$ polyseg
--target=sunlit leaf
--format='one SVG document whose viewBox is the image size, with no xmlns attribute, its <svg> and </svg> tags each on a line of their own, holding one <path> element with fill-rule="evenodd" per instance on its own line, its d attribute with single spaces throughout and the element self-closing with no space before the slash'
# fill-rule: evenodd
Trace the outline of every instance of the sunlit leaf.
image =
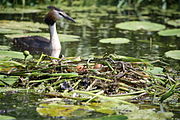
<svg viewBox="0 0 180 120">
<path fill-rule="evenodd" d="M 10 48 L 11 47 L 7 46 L 0 45 L 0 50 L 9 50 Z"/>
<path fill-rule="evenodd" d="M 1 24 L 0 28 L 0 32 L 5 34 L 6 33 L 20 33 L 20 30 L 22 34 L 22 32 L 31 31 L 41 31 L 40 27 L 41 28 L 47 28 L 49 27 L 45 24 L 38 23 L 36 22 L 37 23 L 26 21 L 21 21 L 5 20 L 0 20 L 0 24 Z"/>
<path fill-rule="evenodd" d="M 180 29 L 166 29 L 168 30 L 164 30 L 157 33 L 161 36 L 178 36 L 176 37 L 180 36 Z"/>
<path fill-rule="evenodd" d="M 125 22 L 116 24 L 116 28 L 118 28 L 122 29 L 135 31 L 139 30 L 154 31 L 159 31 L 165 29 L 165 26 L 160 24 L 155 23 L 146 21 L 128 21 L 130 22 Z"/>
<path fill-rule="evenodd" d="M 22 52 L 10 51 L 1 51 L 0 54 L 0 60 L 8 60 L 14 58 L 24 59 L 24 56 Z M 30 55 L 26 57 L 28 58 L 26 59 L 29 59 L 33 57 Z"/>
<path fill-rule="evenodd" d="M 149 69 L 145 70 L 148 72 L 155 75 L 158 74 L 163 74 L 163 68 L 159 67 L 149 67 Z"/>
<path fill-rule="evenodd" d="M 174 58 L 172 59 L 180 60 L 180 50 L 172 50 L 165 53 L 166 58 L 167 57 Z"/>
<path fill-rule="evenodd" d="M 129 39 L 125 38 L 104 38 L 106 39 L 101 39 L 100 42 L 103 43 L 107 43 L 116 44 L 120 44 L 129 43 L 131 41 Z"/>
<path fill-rule="evenodd" d="M 89 119 L 86 120 L 127 120 L 129 118 L 127 116 L 121 115 L 113 115 L 109 116 L 105 116 L 97 118 Z"/>
<path fill-rule="evenodd" d="M 173 26 L 178 27 L 180 26 L 180 19 L 175 19 L 177 20 L 168 20 L 167 22 L 168 24 Z"/>
<path fill-rule="evenodd" d="M 40 12 L 43 10 L 37 9 L 33 8 L 35 9 L 31 8 L 26 8 L 28 7 L 24 8 L 20 8 L 14 7 L 16 8 L 8 7 L 9 8 L 5 7 L 7 8 L 1 9 L 0 13 L 1 13 L 5 14 L 3 13 L 8 14 L 16 14 L 20 13 L 18 14 L 22 13 L 20 14 L 25 13 L 35 13 Z"/>
<path fill-rule="evenodd" d="M 1 115 L 0 116 L 0 120 L 16 120 L 16 118 L 11 116 Z"/>
<path fill-rule="evenodd" d="M 39 104 L 41 105 L 37 108 L 36 109 L 36 110 L 40 115 L 45 116 L 59 117 L 63 116 L 64 117 L 81 116 L 85 116 L 89 113 L 87 112 L 91 110 L 90 109 L 84 106 L 72 105 L 63 105 L 55 103 L 51 103 L 49 104 Z"/>
<path fill-rule="evenodd" d="M 170 118 L 174 115 L 173 114 L 172 112 L 156 112 L 151 109 L 146 109 L 144 110 L 139 110 L 127 113 L 128 114 L 124 114 L 128 117 L 128 120 L 167 120 L 165 119 Z"/>
</svg>

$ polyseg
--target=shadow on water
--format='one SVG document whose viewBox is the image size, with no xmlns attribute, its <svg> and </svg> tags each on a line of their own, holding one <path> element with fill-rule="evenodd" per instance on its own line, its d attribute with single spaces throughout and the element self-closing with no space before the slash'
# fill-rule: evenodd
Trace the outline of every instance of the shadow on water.
<svg viewBox="0 0 180 120">
<path fill-rule="evenodd" d="M 1 97 L 0 98 L 0 114 L 3 115 L 16 116 L 17 120 L 29 119 L 29 120 L 34 118 L 39 119 L 43 119 L 36 111 L 36 105 L 38 101 L 38 99 L 43 98 L 43 96 L 37 95 L 32 93 L 32 94 L 24 92 L 25 93 L 18 93 L 6 92 L 6 94 L 5 95 L 1 95 L 4 93 L 0 93 Z"/>
</svg>

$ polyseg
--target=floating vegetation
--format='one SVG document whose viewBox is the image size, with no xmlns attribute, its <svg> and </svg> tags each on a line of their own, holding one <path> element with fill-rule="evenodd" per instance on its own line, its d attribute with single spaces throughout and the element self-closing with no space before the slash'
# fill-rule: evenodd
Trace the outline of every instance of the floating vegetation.
<svg viewBox="0 0 180 120">
<path fill-rule="evenodd" d="M 21 37 L 34 36 L 42 36 L 48 39 L 49 39 L 49 35 L 50 37 L 49 33 L 24 33 L 22 34 L 13 34 L 5 35 L 5 37 L 7 37 L 9 39 L 17 38 Z M 62 34 L 58 34 L 60 38 L 61 42 L 71 42 L 80 41 L 80 37 L 75 35 L 70 35 Z"/>
<path fill-rule="evenodd" d="M 165 53 L 166 58 L 167 57 L 169 57 L 175 59 L 180 60 L 180 50 L 171 50 Z"/>
<path fill-rule="evenodd" d="M 10 8 L 6 8 L 2 9 L 1 7 L 0 12 L 0 14 L 16 14 L 29 13 L 35 13 L 42 12 L 42 10 L 34 8 L 16 8 L 18 7 L 14 8 L 8 7 Z"/>
<path fill-rule="evenodd" d="M 125 38 L 104 38 L 106 39 L 102 39 L 98 42 L 105 43 L 118 44 L 130 43 L 129 42 L 131 41 L 129 39 Z"/>
<path fill-rule="evenodd" d="M 0 52 L 0 60 L 8 60 L 13 58 L 17 58 L 21 59 L 24 58 L 24 54 L 22 52 L 12 51 L 6 51 L 4 50 Z M 33 57 L 30 55 L 26 58 L 29 59 Z"/>
<path fill-rule="evenodd" d="M 179 27 L 180 25 L 180 19 L 175 19 L 177 20 L 169 20 L 168 19 L 167 24 L 177 27 Z"/>
<path fill-rule="evenodd" d="M 33 90 L 39 93 L 42 93 L 47 96 L 46 100 L 41 102 L 41 103 L 36 109 L 39 114 L 43 116 L 62 117 L 73 117 L 86 116 L 94 112 L 112 115 L 116 114 L 119 115 L 123 113 L 124 115 L 120 116 L 116 116 L 117 118 L 121 117 L 126 118 L 133 115 L 135 112 L 139 111 L 139 115 L 135 118 L 139 118 L 142 113 L 148 113 L 155 116 L 159 116 L 162 118 L 168 118 L 172 116 L 172 113 L 157 113 L 152 110 L 139 110 L 139 108 L 133 104 L 134 99 L 142 101 L 148 97 L 153 97 L 155 104 L 163 103 L 166 99 L 170 100 L 173 95 L 173 102 L 175 97 L 179 95 L 178 90 L 179 82 L 178 84 L 174 78 L 169 74 L 163 72 L 163 68 L 155 66 L 148 61 L 131 57 L 122 56 L 110 54 L 103 57 L 97 57 L 86 59 L 77 58 L 73 57 L 57 59 L 52 61 L 46 59 L 54 59 L 50 57 L 45 55 L 41 56 L 39 60 L 29 59 L 15 60 L 16 56 L 12 56 L 12 60 L 1 61 L 0 68 L 0 85 L 19 88 L 23 87 L 30 89 L 35 89 Z M 5 62 L 12 62 L 17 64 L 6 65 L 4 68 Z M 167 74 L 169 79 L 167 81 Z M 159 98 L 162 101 L 158 101 Z"/>
<path fill-rule="evenodd" d="M 3 120 L 16 120 L 16 118 L 11 116 L 0 115 L 0 119 Z"/>
<path fill-rule="evenodd" d="M 0 45 L 0 50 L 9 50 L 10 48 L 11 47 L 7 46 Z"/>
<path fill-rule="evenodd" d="M 8 20 L 0 20 L 0 24 L 1 24 L 0 28 L 0 32 L 5 34 L 12 33 L 20 33 L 30 31 L 41 31 L 42 28 L 47 28 L 47 25 L 39 23 L 30 22 L 26 21 L 20 21 L 16 22 L 18 21 Z"/>
<path fill-rule="evenodd" d="M 160 31 L 157 33 L 161 36 L 175 36 L 179 37 L 180 35 L 180 29 L 168 29 Z"/>
<path fill-rule="evenodd" d="M 164 25 L 151 22 L 145 21 L 128 21 L 130 22 L 125 22 L 116 24 L 116 26 L 114 27 L 126 30 L 130 30 L 135 31 L 139 30 L 152 31 L 159 31 L 165 29 L 165 26 Z"/>
</svg>

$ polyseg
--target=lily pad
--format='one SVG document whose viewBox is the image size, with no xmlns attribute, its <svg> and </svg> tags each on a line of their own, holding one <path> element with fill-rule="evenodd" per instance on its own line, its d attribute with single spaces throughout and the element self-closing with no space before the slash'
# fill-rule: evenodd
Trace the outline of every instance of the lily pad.
<svg viewBox="0 0 180 120">
<path fill-rule="evenodd" d="M 16 120 L 16 118 L 11 116 L 0 115 L 0 120 Z"/>
<path fill-rule="evenodd" d="M 121 115 L 112 115 L 110 116 L 105 116 L 97 118 L 89 119 L 87 120 L 127 120 L 129 118 L 127 116 Z"/>
<path fill-rule="evenodd" d="M 168 30 L 164 30 L 157 33 L 161 36 L 178 36 L 176 37 L 180 36 L 180 29 L 166 29 Z"/>
<path fill-rule="evenodd" d="M 165 29 L 165 26 L 163 25 L 151 22 L 143 21 L 128 21 L 130 22 L 125 22 L 116 24 L 116 26 L 114 27 L 122 29 L 135 31 L 139 30 L 154 31 L 159 31 Z"/>
<path fill-rule="evenodd" d="M 63 116 L 64 117 L 70 117 L 74 116 L 74 117 L 76 116 L 81 117 L 79 116 L 84 116 L 88 114 L 88 111 L 92 110 L 91 109 L 87 107 L 83 106 L 73 105 L 63 105 L 55 103 L 52 103 L 48 104 L 40 104 L 40 108 L 39 106 L 36 110 L 40 115 L 45 116 L 59 117 Z"/>
<path fill-rule="evenodd" d="M 0 32 L 3 33 L 21 33 L 25 31 L 41 31 L 40 27 L 41 28 L 47 28 L 47 25 L 39 23 L 30 22 L 26 21 L 21 21 L 5 20 L 0 20 L 0 24 L 1 24 L 0 28 Z"/>
<path fill-rule="evenodd" d="M 116 44 L 120 44 L 129 43 L 131 41 L 129 39 L 125 38 L 104 38 L 106 39 L 101 39 L 100 42 L 103 43 L 107 43 Z"/>
<path fill-rule="evenodd" d="M 130 112 L 126 114 L 125 114 L 128 118 L 128 120 L 165 120 L 172 117 L 173 115 L 173 113 L 171 112 L 156 112 L 151 109 L 146 109 L 142 110 L 139 110 Z"/>
<path fill-rule="evenodd" d="M 9 60 L 13 58 L 24 59 L 24 56 L 22 52 L 10 51 L 1 51 L 0 54 L 0 60 Z M 33 57 L 30 55 L 26 58 L 29 59 Z"/>
<path fill-rule="evenodd" d="M 167 24 L 177 27 L 179 27 L 180 25 L 180 19 L 175 19 L 177 20 L 171 20 L 167 21 Z"/>
<path fill-rule="evenodd" d="M 0 14 L 14 14 L 27 13 L 36 13 L 41 12 L 43 11 L 39 9 L 27 8 L 4 8 L 6 9 L 1 9 L 0 12 Z"/>
<path fill-rule="evenodd" d="M 180 60 L 180 50 L 172 50 L 165 53 L 166 58 L 167 57 L 174 58 L 172 59 Z"/>
<path fill-rule="evenodd" d="M 50 37 L 49 33 L 26 33 L 22 34 L 14 34 L 6 35 L 4 36 L 10 39 L 21 37 L 34 36 L 41 36 L 46 38 L 49 39 L 49 35 Z M 69 35 L 63 34 L 59 34 L 60 41 L 63 42 L 71 42 L 80 41 L 80 37 L 75 35 Z"/>
<path fill-rule="evenodd" d="M 0 45 L 0 50 L 9 50 L 10 48 L 11 47 L 7 46 Z"/>
</svg>

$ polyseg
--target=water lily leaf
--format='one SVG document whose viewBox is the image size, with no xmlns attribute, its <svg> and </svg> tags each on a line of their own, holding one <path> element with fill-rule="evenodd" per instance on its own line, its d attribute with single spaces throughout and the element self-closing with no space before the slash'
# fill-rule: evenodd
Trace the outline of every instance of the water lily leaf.
<svg viewBox="0 0 180 120">
<path fill-rule="evenodd" d="M 163 68 L 159 67 L 153 67 L 151 68 L 150 66 L 150 68 L 146 70 L 148 72 L 155 75 L 158 74 L 163 74 Z"/>
<path fill-rule="evenodd" d="M 179 27 L 180 25 L 180 19 L 175 19 L 177 20 L 171 20 L 167 21 L 167 24 L 177 27 Z"/>
<path fill-rule="evenodd" d="M 6 28 L 0 28 L 0 34 L 7 34 L 18 33 L 22 33 L 23 31 L 22 30 L 12 29 L 8 28 L 10 29 Z"/>
<path fill-rule="evenodd" d="M 174 115 L 173 114 L 172 112 L 156 112 L 151 109 L 146 109 L 144 110 L 139 110 L 127 113 L 128 114 L 124 114 L 128 117 L 128 120 L 164 120 L 168 118 L 170 118 Z"/>
<path fill-rule="evenodd" d="M 120 44 L 129 43 L 131 41 L 129 39 L 125 38 L 104 38 L 106 39 L 101 39 L 100 42 L 103 43 L 107 43 L 116 44 Z"/>
<path fill-rule="evenodd" d="M 24 56 L 22 52 L 10 51 L 1 51 L 0 54 L 0 60 L 9 60 L 13 58 L 25 59 L 24 58 Z M 29 59 L 33 57 L 30 55 L 26 57 L 28 58 L 26 59 Z"/>
<path fill-rule="evenodd" d="M 7 46 L 0 45 L 0 50 L 9 50 L 10 48 L 11 47 Z"/>
<path fill-rule="evenodd" d="M 161 36 L 178 36 L 176 37 L 180 36 L 180 29 L 166 29 L 168 30 L 164 30 L 157 33 Z"/>
<path fill-rule="evenodd" d="M 121 115 L 112 115 L 110 116 L 105 116 L 97 118 L 93 118 L 93 120 L 127 120 L 129 118 L 127 116 Z M 90 119 L 89 119 L 87 120 L 92 120 Z"/>
<path fill-rule="evenodd" d="M 125 22 L 117 24 L 116 25 L 115 27 L 118 28 L 122 29 L 135 31 L 139 30 L 154 31 L 159 31 L 165 29 L 165 26 L 163 25 L 151 22 L 143 21 L 132 21 L 128 22 Z"/>
<path fill-rule="evenodd" d="M 14 14 L 27 13 L 37 13 L 43 11 L 39 9 L 27 8 L 22 9 L 24 8 L 16 8 L 18 7 L 14 8 L 8 7 L 10 8 L 1 9 L 0 13 L 3 14 L 1 13 L 5 14 L 3 13 L 8 14 Z"/>
<path fill-rule="evenodd" d="M 88 107 L 83 106 L 71 105 L 63 105 L 55 103 L 51 103 L 49 104 L 40 104 L 40 105 L 36 110 L 40 115 L 45 116 L 59 117 L 62 116 L 66 117 L 79 116 L 83 116 L 87 115 L 88 110 L 89 111 Z"/>
<path fill-rule="evenodd" d="M 26 21 L 21 21 L 5 20 L 0 20 L 0 24 L 1 24 L 0 28 L 0 32 L 3 33 L 20 33 L 21 30 L 21 33 L 27 31 L 41 31 L 40 27 L 41 28 L 47 28 L 47 25 L 39 23 L 37 23 Z"/>
<path fill-rule="evenodd" d="M 34 36 L 41 36 L 46 38 L 49 39 L 49 35 L 50 37 L 49 33 L 26 33 L 22 34 L 14 34 L 6 35 L 4 36 L 10 39 L 21 37 Z M 75 35 L 69 35 L 63 34 L 59 34 L 60 41 L 63 42 L 71 42 L 80 41 L 80 37 Z"/>
<path fill-rule="evenodd" d="M 167 57 L 174 58 L 172 59 L 180 60 L 180 50 L 172 50 L 165 53 L 166 58 Z"/>
<path fill-rule="evenodd" d="M 0 120 L 16 120 L 16 118 L 11 116 L 0 115 Z"/>
</svg>

